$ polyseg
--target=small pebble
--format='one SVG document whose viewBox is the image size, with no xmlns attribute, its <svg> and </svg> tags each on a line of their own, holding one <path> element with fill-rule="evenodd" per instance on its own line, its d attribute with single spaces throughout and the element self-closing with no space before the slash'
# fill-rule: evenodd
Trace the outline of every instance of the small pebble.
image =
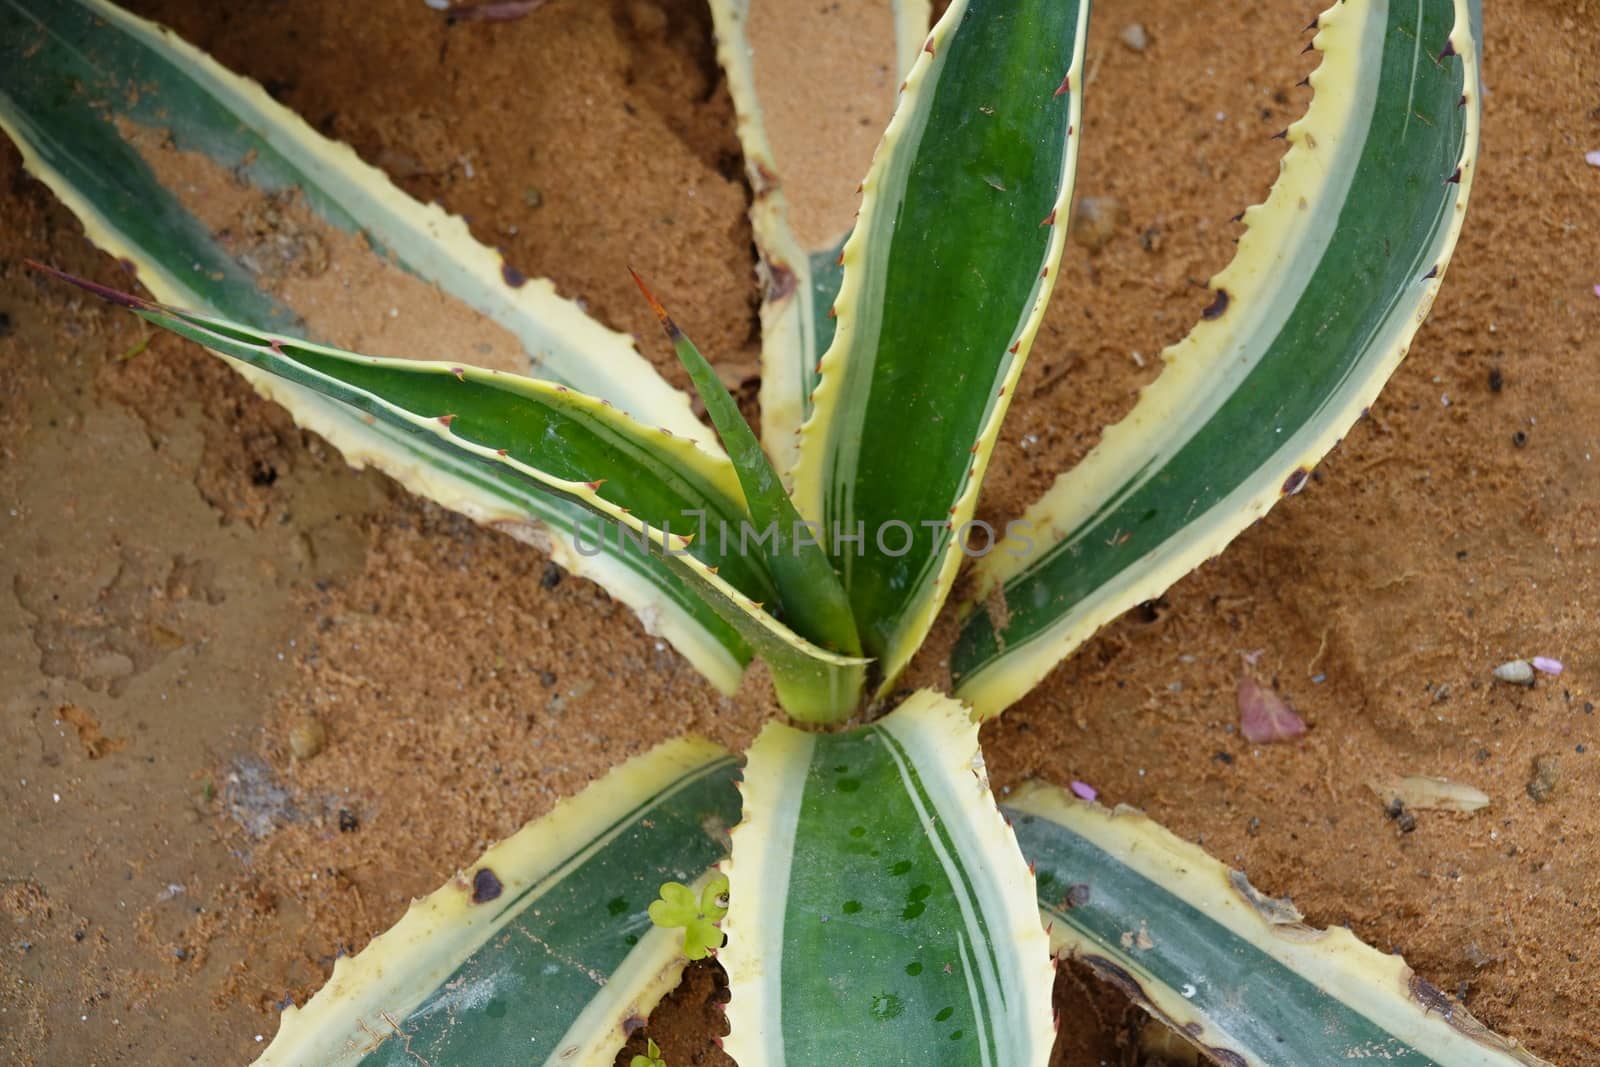
<svg viewBox="0 0 1600 1067">
<path fill-rule="evenodd" d="M 1534 681 L 1534 668 L 1527 660 L 1516 659 L 1504 663 L 1493 669 L 1493 676 L 1498 680 L 1512 684 L 1531 686 Z"/>
<path fill-rule="evenodd" d="M 325 748 L 327 741 L 326 727 L 314 717 L 306 716 L 296 721 L 289 731 L 289 745 L 294 756 L 300 760 L 308 760 L 316 756 Z"/>
<path fill-rule="evenodd" d="M 1396 820 L 1398 826 L 1402 833 L 1411 833 L 1416 829 L 1417 821 L 1415 815 L 1407 811 L 1402 811 L 1398 816 Z"/>
<path fill-rule="evenodd" d="M 1534 774 L 1526 786 L 1526 793 L 1537 803 L 1546 803 L 1552 798 L 1560 782 L 1561 774 L 1559 762 L 1553 755 L 1539 756 L 1533 763 Z"/>
<path fill-rule="evenodd" d="M 1115 235 L 1120 225 L 1126 221 L 1127 211 L 1116 198 L 1105 196 L 1086 196 L 1079 199 L 1076 205 L 1069 233 L 1076 243 L 1095 253 L 1103 248 Z"/>
<path fill-rule="evenodd" d="M 1123 44 L 1131 50 L 1137 52 L 1143 52 L 1150 42 L 1146 29 L 1139 23 L 1135 22 L 1127 25 L 1120 32 L 1119 37 Z"/>
</svg>

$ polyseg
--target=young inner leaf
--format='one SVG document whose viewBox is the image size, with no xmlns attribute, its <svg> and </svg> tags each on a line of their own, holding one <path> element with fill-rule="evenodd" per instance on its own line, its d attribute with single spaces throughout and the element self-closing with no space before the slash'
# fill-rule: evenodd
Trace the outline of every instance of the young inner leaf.
<svg viewBox="0 0 1600 1067">
<path fill-rule="evenodd" d="M 757 528 L 749 537 L 764 551 L 782 603 L 784 622 L 796 632 L 827 649 L 850 655 L 860 655 L 861 646 L 848 599 L 821 543 L 826 534 L 816 524 L 803 521 L 747 422 L 705 358 L 677 326 L 637 273 L 629 272 L 661 322 L 732 460 Z M 727 536 L 740 537 L 743 531 L 728 531 Z M 722 531 L 707 531 L 708 536 L 723 536 Z"/>
</svg>

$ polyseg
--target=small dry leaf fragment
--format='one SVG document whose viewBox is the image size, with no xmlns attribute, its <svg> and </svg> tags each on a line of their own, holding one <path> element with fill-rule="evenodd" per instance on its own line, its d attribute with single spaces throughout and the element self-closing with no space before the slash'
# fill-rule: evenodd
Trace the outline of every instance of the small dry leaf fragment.
<svg viewBox="0 0 1600 1067">
<path fill-rule="evenodd" d="M 1290 741 L 1305 735 L 1306 723 L 1273 690 L 1262 685 L 1249 675 L 1240 678 L 1238 689 L 1238 702 L 1241 732 L 1249 742 L 1259 744 Z"/>
<path fill-rule="evenodd" d="M 1391 809 L 1435 810 L 1461 812 L 1472 812 L 1487 806 L 1491 797 L 1475 787 L 1441 778 L 1425 776 L 1386 776 L 1368 781 L 1369 788 Z"/>
</svg>

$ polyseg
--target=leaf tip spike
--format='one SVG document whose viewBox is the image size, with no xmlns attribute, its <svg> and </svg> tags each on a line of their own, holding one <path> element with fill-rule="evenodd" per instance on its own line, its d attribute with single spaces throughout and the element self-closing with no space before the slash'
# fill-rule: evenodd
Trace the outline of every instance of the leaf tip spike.
<svg viewBox="0 0 1600 1067">
<path fill-rule="evenodd" d="M 682 332 L 676 325 L 664 307 L 649 288 L 638 273 L 629 266 L 628 271 L 647 303 L 658 318 L 671 340 L 675 342 L 683 336 Z"/>
</svg>

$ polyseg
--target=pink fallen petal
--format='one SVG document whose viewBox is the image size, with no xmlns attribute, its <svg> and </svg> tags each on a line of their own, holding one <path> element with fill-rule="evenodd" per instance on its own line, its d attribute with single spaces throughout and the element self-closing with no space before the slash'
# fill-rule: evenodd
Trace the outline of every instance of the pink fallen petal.
<svg viewBox="0 0 1600 1067">
<path fill-rule="evenodd" d="M 1074 794 L 1080 798 L 1087 801 L 1096 801 L 1099 792 L 1092 786 L 1080 781 L 1074 780 L 1069 783 L 1069 787 Z"/>
<path fill-rule="evenodd" d="M 1596 284 L 1594 287 L 1595 296 L 1600 297 L 1600 284 Z"/>
<path fill-rule="evenodd" d="M 1592 166 L 1600 167 L 1600 150 L 1594 150 L 1585 153 L 1585 161 Z"/>
<path fill-rule="evenodd" d="M 1554 676 L 1559 675 L 1563 672 L 1564 666 L 1561 661 L 1548 657 L 1536 656 L 1531 659 L 1531 665 L 1539 672 Z"/>
<path fill-rule="evenodd" d="M 1258 744 L 1291 741 L 1305 734 L 1307 725 L 1272 689 L 1263 686 L 1247 674 L 1240 680 L 1238 687 L 1238 700 L 1241 732 L 1248 741 Z"/>
<path fill-rule="evenodd" d="M 548 0 L 490 0 L 490 2 L 472 3 L 448 8 L 444 11 L 450 19 L 456 21 L 476 21 L 499 22 L 513 21 L 533 12 L 543 5 Z"/>
</svg>

